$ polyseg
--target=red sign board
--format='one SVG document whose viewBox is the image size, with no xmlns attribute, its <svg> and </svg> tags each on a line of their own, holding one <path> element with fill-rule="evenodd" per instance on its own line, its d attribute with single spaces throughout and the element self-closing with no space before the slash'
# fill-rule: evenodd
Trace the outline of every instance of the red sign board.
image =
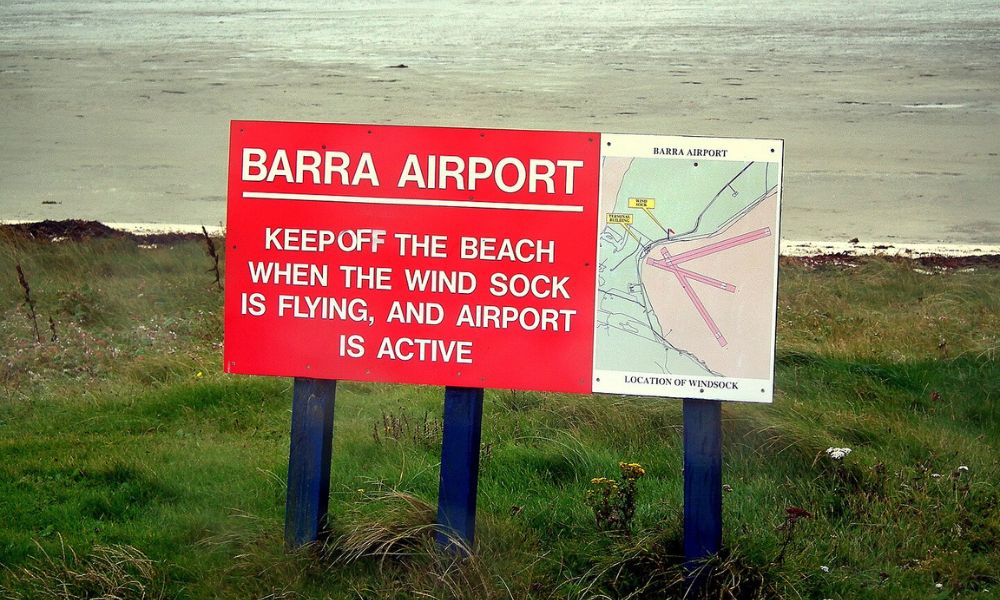
<svg viewBox="0 0 1000 600">
<path fill-rule="evenodd" d="M 589 393 L 591 388 L 600 135 L 589 133 L 236 121 L 232 123 L 229 162 L 225 320 L 225 370 L 232 373 Z"/>
</svg>

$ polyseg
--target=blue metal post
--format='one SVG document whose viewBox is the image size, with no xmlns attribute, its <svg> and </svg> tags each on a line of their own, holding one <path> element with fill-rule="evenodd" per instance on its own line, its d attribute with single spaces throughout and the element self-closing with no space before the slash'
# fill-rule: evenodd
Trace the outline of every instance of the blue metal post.
<svg viewBox="0 0 1000 600">
<path fill-rule="evenodd" d="M 296 378 L 294 382 L 285 524 L 285 543 L 288 548 L 295 549 L 318 539 L 325 525 L 329 498 L 330 472 L 336 381 L 301 378 Z"/>
<path fill-rule="evenodd" d="M 696 568 L 702 560 L 720 552 L 722 541 L 722 495 L 721 402 L 686 398 L 683 402 L 684 443 L 684 555 L 689 568 Z"/>
<path fill-rule="evenodd" d="M 437 533 L 436 538 L 440 547 L 451 548 L 453 539 L 461 540 L 470 550 L 474 541 L 483 401 L 484 392 L 482 388 L 446 387 L 445 394 L 437 523 L 443 529 Z"/>
</svg>

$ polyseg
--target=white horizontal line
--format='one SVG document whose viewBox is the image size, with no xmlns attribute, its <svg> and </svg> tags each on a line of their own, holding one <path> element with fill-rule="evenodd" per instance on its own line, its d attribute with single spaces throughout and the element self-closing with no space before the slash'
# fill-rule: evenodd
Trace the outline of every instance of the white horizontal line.
<svg viewBox="0 0 1000 600">
<path fill-rule="evenodd" d="M 583 212 L 583 206 L 577 205 L 558 205 L 484 201 L 465 201 L 433 199 L 397 198 L 378 198 L 351 196 L 288 193 L 259 192 L 244 191 L 242 196 L 246 199 L 283 200 L 295 200 L 346 203 L 396 205 L 454 207 L 461 208 L 500 209 L 551 212 Z"/>
</svg>

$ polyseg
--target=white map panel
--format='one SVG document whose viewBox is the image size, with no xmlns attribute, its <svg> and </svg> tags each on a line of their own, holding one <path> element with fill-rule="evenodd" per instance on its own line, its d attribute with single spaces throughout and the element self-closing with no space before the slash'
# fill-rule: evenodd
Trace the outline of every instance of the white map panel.
<svg viewBox="0 0 1000 600">
<path fill-rule="evenodd" d="M 606 134 L 602 136 L 602 172 L 595 328 L 594 391 L 637 395 L 761 402 L 772 402 L 782 144 L 781 140 L 766 140 Z"/>
</svg>

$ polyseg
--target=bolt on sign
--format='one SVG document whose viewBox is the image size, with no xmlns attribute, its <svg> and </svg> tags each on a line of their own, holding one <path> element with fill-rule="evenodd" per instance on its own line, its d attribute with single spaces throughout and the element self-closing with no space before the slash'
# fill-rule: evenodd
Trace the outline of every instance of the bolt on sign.
<svg viewBox="0 0 1000 600">
<path fill-rule="evenodd" d="M 781 141 L 614 135 L 600 133 L 234 121 L 230 133 L 224 368 L 230 373 L 587 393 L 596 392 L 770 402 L 772 393 Z"/>
</svg>

